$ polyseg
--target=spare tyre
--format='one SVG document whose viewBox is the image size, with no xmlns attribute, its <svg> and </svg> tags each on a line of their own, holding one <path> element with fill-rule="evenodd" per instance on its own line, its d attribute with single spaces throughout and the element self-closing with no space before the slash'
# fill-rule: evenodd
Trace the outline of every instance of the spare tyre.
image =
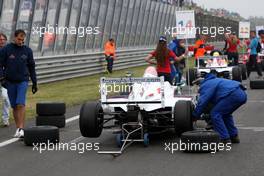
<svg viewBox="0 0 264 176">
<path fill-rule="evenodd" d="M 59 128 L 61 128 L 65 127 L 65 124 L 66 120 L 65 115 L 62 115 L 58 116 L 37 116 L 36 119 L 36 125 L 39 126 L 47 125 L 50 126 L 55 126 Z"/>
<path fill-rule="evenodd" d="M 102 132 L 104 119 L 104 115 L 102 107 L 100 102 L 86 102 L 88 103 L 83 104 L 80 111 L 79 124 L 80 131 L 82 135 L 82 136 L 87 137 L 95 138 L 100 136 Z"/>
<path fill-rule="evenodd" d="M 193 131 L 190 131 L 182 133 L 181 138 L 181 143 L 184 143 L 186 147 L 184 151 L 187 152 L 208 152 L 217 151 L 217 149 L 212 147 L 208 147 L 213 145 L 217 147 L 216 145 L 218 145 L 220 141 L 220 137 L 219 134 L 212 130 L 197 130 Z"/>
<path fill-rule="evenodd" d="M 64 115 L 66 111 L 66 107 L 65 103 L 61 102 L 40 102 L 36 104 L 36 111 L 39 116 L 57 116 Z"/>
<path fill-rule="evenodd" d="M 264 80 L 250 80 L 250 88 L 253 89 L 264 89 Z"/>
<path fill-rule="evenodd" d="M 174 128 L 177 135 L 179 135 L 184 132 L 189 131 L 193 129 L 192 114 L 193 109 L 192 102 L 190 101 L 177 101 L 174 108 Z"/>
<path fill-rule="evenodd" d="M 24 131 L 24 141 L 25 145 L 30 146 L 35 145 L 39 145 L 44 143 L 47 144 L 54 144 L 59 142 L 59 131 L 58 127 L 52 126 L 32 126 L 34 127 L 25 128 Z"/>
</svg>

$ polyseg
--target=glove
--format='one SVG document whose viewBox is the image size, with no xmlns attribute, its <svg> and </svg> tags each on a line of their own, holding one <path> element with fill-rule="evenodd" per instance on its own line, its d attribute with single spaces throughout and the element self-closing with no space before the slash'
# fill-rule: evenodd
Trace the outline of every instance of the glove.
<svg viewBox="0 0 264 176">
<path fill-rule="evenodd" d="M 37 84 L 35 83 L 33 83 L 32 88 L 32 93 L 34 94 L 38 91 Z"/>
</svg>

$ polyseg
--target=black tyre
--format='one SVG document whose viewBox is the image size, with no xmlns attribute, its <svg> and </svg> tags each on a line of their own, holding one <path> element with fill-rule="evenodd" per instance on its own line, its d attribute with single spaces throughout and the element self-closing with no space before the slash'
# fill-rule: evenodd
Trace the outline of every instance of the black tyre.
<svg viewBox="0 0 264 176">
<path fill-rule="evenodd" d="M 250 80 L 250 88 L 253 89 L 264 89 L 264 80 Z"/>
<path fill-rule="evenodd" d="M 247 69 L 245 64 L 240 64 L 239 67 L 241 71 L 242 79 L 245 80 L 247 79 Z"/>
<path fill-rule="evenodd" d="M 83 105 L 80 111 L 79 126 L 82 136 L 87 137 L 95 138 L 100 136 L 103 128 L 103 124 L 104 116 L 102 107 L 100 103 L 98 102 L 90 102 L 83 104 Z"/>
<path fill-rule="evenodd" d="M 239 82 L 242 82 L 242 76 L 240 68 L 237 66 L 236 66 L 232 68 L 232 79 Z"/>
<path fill-rule="evenodd" d="M 174 108 L 174 126 L 176 134 L 179 135 L 184 132 L 189 131 L 193 129 L 192 116 L 192 109 L 193 109 L 192 105 L 190 101 L 177 101 Z"/>
<path fill-rule="evenodd" d="M 41 126 L 46 125 L 55 126 L 59 128 L 61 128 L 65 127 L 65 123 L 66 119 L 65 120 L 65 115 L 60 115 L 62 116 L 37 116 L 36 119 L 36 124 L 37 126 Z"/>
<path fill-rule="evenodd" d="M 198 130 L 194 131 L 190 131 L 182 133 L 181 138 L 181 142 L 187 145 L 186 146 L 185 152 L 210 152 L 214 150 L 218 151 L 214 148 L 207 147 L 211 144 L 217 145 L 220 141 L 220 139 L 219 134 L 214 131 L 210 130 L 211 131 L 203 130 Z"/>
<path fill-rule="evenodd" d="M 64 115 L 66 111 L 66 108 L 65 103 L 61 102 L 40 102 L 36 104 L 36 110 L 38 115 L 41 116 L 57 116 Z"/>
<path fill-rule="evenodd" d="M 198 77 L 196 76 L 197 72 L 196 69 L 192 68 L 186 71 L 186 81 L 187 85 L 193 86 L 192 85 L 194 84 L 192 82 Z"/>
<path fill-rule="evenodd" d="M 36 126 L 32 127 L 26 128 L 24 130 L 24 141 L 25 145 L 29 146 L 45 143 L 45 144 L 50 143 L 50 144 L 52 143 L 54 144 L 59 142 L 59 130 L 57 127 L 53 126 Z"/>
</svg>

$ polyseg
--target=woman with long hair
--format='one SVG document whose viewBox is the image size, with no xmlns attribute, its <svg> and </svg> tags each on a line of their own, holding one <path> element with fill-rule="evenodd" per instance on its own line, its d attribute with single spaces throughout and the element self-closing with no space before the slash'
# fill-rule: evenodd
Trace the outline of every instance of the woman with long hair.
<svg viewBox="0 0 264 176">
<path fill-rule="evenodd" d="M 173 61 L 178 61 L 178 59 L 176 55 L 170 50 L 168 49 L 167 45 L 167 41 L 166 37 L 161 36 L 157 45 L 156 50 L 150 53 L 145 59 L 147 63 L 158 65 L 156 66 L 157 72 L 159 77 L 163 76 L 165 81 L 172 83 L 171 76 L 171 68 L 170 64 L 171 64 L 170 58 L 172 58 L 175 60 Z M 155 60 L 151 60 L 154 58 L 155 58 Z"/>
<path fill-rule="evenodd" d="M 233 65 L 238 65 L 238 60 L 239 56 L 238 51 L 238 45 L 241 49 L 242 45 L 243 44 L 241 44 L 239 39 L 237 37 L 235 32 L 234 32 L 229 35 L 226 34 L 225 37 L 226 37 L 226 41 L 228 46 L 227 51 L 228 59 L 232 64 Z"/>
</svg>

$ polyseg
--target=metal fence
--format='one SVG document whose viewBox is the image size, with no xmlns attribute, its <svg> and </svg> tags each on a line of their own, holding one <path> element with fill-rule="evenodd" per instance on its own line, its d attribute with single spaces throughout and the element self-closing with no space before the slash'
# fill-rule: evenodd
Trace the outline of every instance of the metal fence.
<svg viewBox="0 0 264 176">
<path fill-rule="evenodd" d="M 101 50 L 104 44 L 110 37 L 115 39 L 118 48 L 133 48 L 148 47 L 154 45 L 158 37 L 165 32 L 165 27 L 174 27 L 176 23 L 175 11 L 179 9 L 177 6 L 165 3 L 155 0 L 0 0 L 0 31 L 7 33 L 9 40 L 16 29 L 21 28 L 27 31 L 26 44 L 30 46 L 34 52 L 35 56 L 59 55 L 79 53 L 88 53 Z M 225 26 L 230 25 L 237 27 L 238 22 L 220 18 L 196 14 L 196 21 L 197 25 L 221 25 Z M 220 40 L 221 37 L 211 39 L 211 41 Z M 170 40 L 172 36 L 167 36 Z"/>
</svg>

